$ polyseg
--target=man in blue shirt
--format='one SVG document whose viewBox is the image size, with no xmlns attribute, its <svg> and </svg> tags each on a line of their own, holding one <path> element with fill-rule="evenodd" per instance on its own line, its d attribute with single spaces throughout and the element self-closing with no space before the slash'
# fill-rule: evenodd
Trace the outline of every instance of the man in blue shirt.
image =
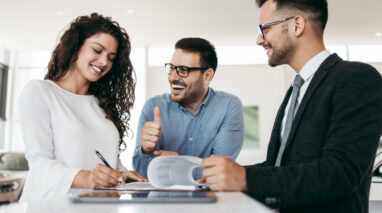
<svg viewBox="0 0 382 213">
<path fill-rule="evenodd" d="M 215 49 L 207 40 L 199 38 L 185 38 L 178 41 L 175 46 L 175 50 L 171 62 L 165 65 L 171 89 L 171 94 L 165 94 L 153 97 L 145 103 L 140 117 L 137 134 L 136 146 L 133 158 L 133 164 L 134 170 L 143 175 L 147 176 L 148 164 L 154 156 L 174 155 L 190 155 L 205 158 L 213 154 L 228 156 L 233 159 L 237 157 L 242 147 L 244 136 L 244 130 L 243 109 L 241 101 L 235 96 L 219 91 L 214 91 L 209 85 L 214 76 L 217 65 L 217 59 Z M 201 177 L 201 170 L 194 173 L 194 177 Z"/>
</svg>

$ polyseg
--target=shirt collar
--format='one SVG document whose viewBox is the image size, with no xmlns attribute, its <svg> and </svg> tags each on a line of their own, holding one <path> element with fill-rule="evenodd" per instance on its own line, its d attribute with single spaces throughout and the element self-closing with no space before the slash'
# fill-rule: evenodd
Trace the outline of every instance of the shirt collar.
<svg viewBox="0 0 382 213">
<path fill-rule="evenodd" d="M 209 103 L 211 98 L 213 95 L 211 94 L 212 92 L 212 88 L 209 87 L 208 90 L 206 98 L 204 100 L 199 107 L 202 106 L 203 106 Z"/>
<path fill-rule="evenodd" d="M 299 73 L 296 73 L 295 72 L 295 76 L 298 74 L 304 79 L 304 82 L 307 82 L 314 74 L 318 69 L 320 65 L 324 62 L 326 58 L 330 56 L 330 52 L 327 50 L 323 50 L 308 61 L 302 68 Z"/>
</svg>

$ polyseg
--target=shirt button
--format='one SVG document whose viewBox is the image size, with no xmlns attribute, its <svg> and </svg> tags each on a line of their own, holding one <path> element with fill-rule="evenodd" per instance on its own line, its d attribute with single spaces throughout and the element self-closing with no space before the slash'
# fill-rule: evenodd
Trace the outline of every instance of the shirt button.
<svg viewBox="0 0 382 213">
<path fill-rule="evenodd" d="M 191 137 L 189 137 L 189 141 L 192 141 L 194 139 Z"/>
</svg>

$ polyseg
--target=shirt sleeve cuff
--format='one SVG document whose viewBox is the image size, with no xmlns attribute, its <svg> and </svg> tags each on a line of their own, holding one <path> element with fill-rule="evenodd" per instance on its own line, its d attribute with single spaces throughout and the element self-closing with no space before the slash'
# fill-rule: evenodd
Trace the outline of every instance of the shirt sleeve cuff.
<svg viewBox="0 0 382 213">
<path fill-rule="evenodd" d="M 139 149 L 139 154 L 142 158 L 150 160 L 154 158 L 155 156 L 153 153 L 153 152 L 149 154 L 146 154 L 142 152 L 142 148 Z"/>
</svg>

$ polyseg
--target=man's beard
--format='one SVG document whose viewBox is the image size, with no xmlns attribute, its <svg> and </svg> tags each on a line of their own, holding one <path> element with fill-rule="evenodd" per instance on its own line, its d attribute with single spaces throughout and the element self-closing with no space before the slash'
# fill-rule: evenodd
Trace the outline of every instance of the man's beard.
<svg viewBox="0 0 382 213">
<path fill-rule="evenodd" d="M 203 96 L 204 92 L 202 88 L 203 87 L 199 87 L 195 92 L 195 90 L 188 94 L 189 95 L 182 98 L 182 99 L 178 101 L 179 104 L 184 107 L 190 106 L 196 102 Z"/>
<path fill-rule="evenodd" d="M 171 100 L 175 102 L 178 102 L 181 106 L 186 107 L 191 105 L 198 101 L 204 94 L 205 90 L 204 92 L 202 78 L 201 76 L 193 86 L 192 84 L 192 91 L 185 92 L 183 97 L 180 99 L 173 98 L 171 94 Z M 186 85 L 184 84 L 186 87 L 188 89 L 190 85 Z"/>
<path fill-rule="evenodd" d="M 272 45 L 271 47 L 273 52 L 272 55 L 269 56 L 268 64 L 272 67 L 274 67 L 282 64 L 286 64 L 288 63 L 288 59 L 295 50 L 295 47 L 292 42 L 286 31 L 286 37 L 285 37 L 283 42 L 283 46 L 277 50 L 272 48 Z"/>
</svg>

